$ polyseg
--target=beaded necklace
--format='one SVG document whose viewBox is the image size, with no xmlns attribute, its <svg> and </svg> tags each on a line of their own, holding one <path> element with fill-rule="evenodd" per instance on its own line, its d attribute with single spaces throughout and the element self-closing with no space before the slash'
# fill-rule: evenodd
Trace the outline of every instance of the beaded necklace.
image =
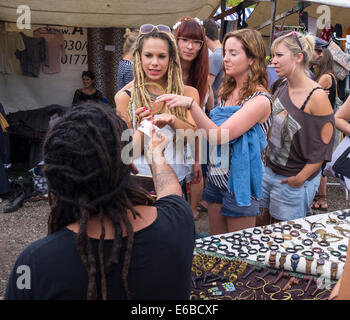
<svg viewBox="0 0 350 320">
<path fill-rule="evenodd" d="M 153 102 L 161 95 L 166 93 L 163 87 L 160 85 L 154 82 L 146 82 L 144 85 L 146 89 L 146 90 L 150 97 L 152 102 Z M 162 91 L 163 92 L 159 95 L 154 94 L 149 91 L 146 86 L 148 85 L 151 85 L 156 87 Z M 152 112 L 149 114 L 153 115 L 162 113 L 163 110 L 165 105 L 165 102 L 163 102 L 163 104 L 161 108 L 158 111 L 154 112 L 150 111 Z"/>
</svg>

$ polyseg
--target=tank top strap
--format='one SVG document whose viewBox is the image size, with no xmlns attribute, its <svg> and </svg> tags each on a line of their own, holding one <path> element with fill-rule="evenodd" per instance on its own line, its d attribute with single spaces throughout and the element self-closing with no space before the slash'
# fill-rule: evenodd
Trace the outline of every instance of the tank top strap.
<svg viewBox="0 0 350 320">
<path fill-rule="evenodd" d="M 299 109 L 303 111 L 304 110 L 306 105 L 314 91 L 318 89 L 322 89 L 323 91 L 323 88 L 321 87 L 316 87 L 312 89 L 304 102 L 301 108 Z"/>
<path fill-rule="evenodd" d="M 268 98 L 270 102 L 271 109 L 272 111 L 273 103 L 272 98 L 270 94 L 268 92 L 262 91 L 257 91 L 247 98 L 242 102 L 242 106 L 247 102 L 253 98 L 257 96 L 262 95 Z"/>
<path fill-rule="evenodd" d="M 123 90 L 126 92 L 131 99 L 131 91 L 126 89 L 127 90 Z"/>
</svg>

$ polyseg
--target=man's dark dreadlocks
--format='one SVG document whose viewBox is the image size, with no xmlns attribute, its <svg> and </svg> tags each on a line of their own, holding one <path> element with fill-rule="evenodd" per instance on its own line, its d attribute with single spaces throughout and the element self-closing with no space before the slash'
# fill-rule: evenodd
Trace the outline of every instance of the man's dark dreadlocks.
<svg viewBox="0 0 350 320">
<path fill-rule="evenodd" d="M 127 129 L 126 123 L 111 110 L 107 110 L 95 102 L 87 102 L 71 109 L 48 133 L 44 142 L 44 157 L 45 165 L 44 172 L 48 182 L 51 211 L 49 216 L 48 229 L 49 234 L 57 231 L 69 224 L 77 221 L 80 226 L 76 241 L 78 252 L 87 271 L 89 280 L 87 294 L 87 299 L 97 299 L 96 279 L 96 268 L 97 262 L 94 255 L 91 242 L 87 234 L 87 225 L 90 217 L 96 216 L 100 218 L 102 232 L 99 243 L 98 252 L 100 266 L 102 298 L 107 300 L 106 276 L 116 264 L 120 263 L 119 255 L 122 244 L 122 238 L 121 219 L 126 227 L 127 233 L 126 249 L 122 269 L 122 280 L 127 298 L 131 298 L 127 280 L 133 242 L 133 228 L 127 216 L 127 208 L 131 211 L 135 219 L 139 214 L 132 207 L 139 204 L 153 205 L 153 200 L 147 194 L 130 183 L 130 165 L 124 164 L 121 158 L 122 148 L 131 141 L 121 141 L 122 132 Z M 103 256 L 103 247 L 105 232 L 103 218 L 104 214 L 112 220 L 115 230 L 115 237 L 110 255 L 106 260 Z"/>
</svg>

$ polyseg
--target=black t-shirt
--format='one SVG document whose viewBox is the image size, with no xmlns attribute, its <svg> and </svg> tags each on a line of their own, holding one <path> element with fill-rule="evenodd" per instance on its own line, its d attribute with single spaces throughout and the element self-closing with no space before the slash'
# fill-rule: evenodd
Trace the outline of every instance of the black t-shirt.
<svg viewBox="0 0 350 320">
<path fill-rule="evenodd" d="M 153 300 L 166 299 L 189 299 L 191 278 L 191 269 L 195 238 L 195 229 L 192 211 L 187 202 L 178 195 L 169 195 L 156 201 L 157 217 L 153 223 L 145 228 L 135 233 L 128 279 L 128 286 L 133 299 L 149 299 Z M 15 299 L 24 300 L 30 299 L 39 300 L 51 300 L 55 299 L 72 300 L 76 299 L 81 300 L 86 299 L 88 279 L 87 272 L 76 249 L 76 234 L 68 229 L 64 228 L 31 244 L 20 254 L 10 275 L 4 299 L 11 300 Z M 121 261 L 107 276 L 107 299 L 127 299 L 122 285 L 121 272 L 126 243 L 126 239 L 124 237 L 120 254 Z M 105 240 L 104 257 L 109 256 L 113 240 Z M 98 298 L 100 298 L 100 286 L 99 263 L 97 263 L 97 286 Z M 99 240 L 91 238 L 96 259 Z M 30 272 L 30 280 L 27 279 Z"/>
<path fill-rule="evenodd" d="M 81 89 L 77 89 L 75 92 L 72 103 L 72 105 L 75 105 L 79 103 L 80 102 L 91 100 L 100 101 L 102 101 L 103 97 L 101 92 L 100 91 L 96 89 L 95 93 L 93 94 L 88 94 L 84 93 Z"/>
</svg>

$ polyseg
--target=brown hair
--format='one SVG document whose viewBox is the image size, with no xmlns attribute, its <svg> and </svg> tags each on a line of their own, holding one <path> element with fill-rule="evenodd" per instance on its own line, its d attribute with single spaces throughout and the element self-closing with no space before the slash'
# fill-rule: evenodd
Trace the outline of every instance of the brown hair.
<svg viewBox="0 0 350 320">
<path fill-rule="evenodd" d="M 223 53 L 225 57 L 225 49 L 226 43 L 229 38 L 233 37 L 239 40 L 248 58 L 253 58 L 253 62 L 250 67 L 250 74 L 249 79 L 245 84 L 240 93 L 240 100 L 241 102 L 256 92 L 258 86 L 263 86 L 264 88 L 268 88 L 268 81 L 265 58 L 266 56 L 266 49 L 261 35 L 258 31 L 249 29 L 242 29 L 236 31 L 230 32 L 226 34 L 223 40 Z M 224 67 L 224 74 L 221 88 L 218 96 L 225 101 L 236 87 L 236 80 L 232 77 L 227 75 Z"/>
<path fill-rule="evenodd" d="M 331 52 L 326 48 L 322 48 L 323 55 L 322 56 L 315 66 L 314 68 L 315 72 L 315 81 L 318 81 L 323 74 L 332 74 L 334 73 L 333 68 L 334 61 Z"/>
</svg>

